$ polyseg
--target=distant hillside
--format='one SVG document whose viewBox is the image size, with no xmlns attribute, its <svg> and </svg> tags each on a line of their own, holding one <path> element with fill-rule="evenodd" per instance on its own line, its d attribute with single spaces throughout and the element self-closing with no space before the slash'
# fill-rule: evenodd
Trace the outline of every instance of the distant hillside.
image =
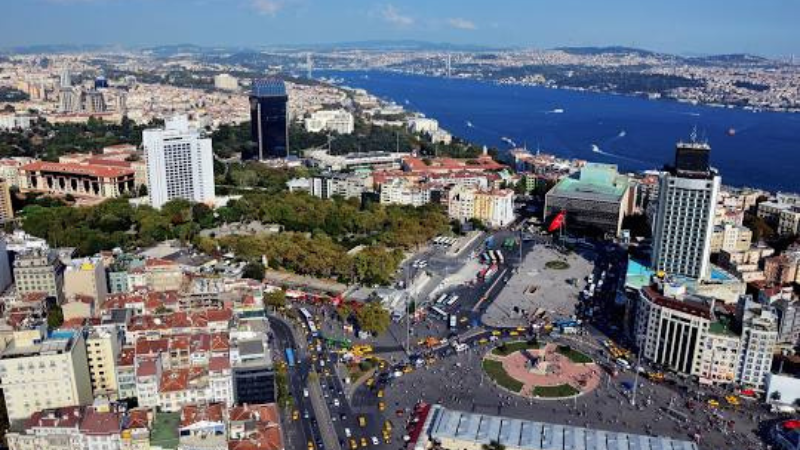
<svg viewBox="0 0 800 450">
<path fill-rule="evenodd" d="M 655 56 L 660 54 L 658 53 L 647 50 L 629 47 L 619 46 L 614 46 L 596 47 L 591 46 L 587 47 L 558 47 L 554 50 L 559 50 L 570 54 L 579 55 L 591 55 L 612 54 L 616 55 L 627 54 L 635 54 L 641 56 Z"/>
<path fill-rule="evenodd" d="M 772 63 L 771 59 L 749 54 L 725 54 L 721 55 L 713 55 L 690 58 L 690 61 L 697 64 L 712 64 L 716 65 L 721 64 L 763 64 Z"/>
</svg>

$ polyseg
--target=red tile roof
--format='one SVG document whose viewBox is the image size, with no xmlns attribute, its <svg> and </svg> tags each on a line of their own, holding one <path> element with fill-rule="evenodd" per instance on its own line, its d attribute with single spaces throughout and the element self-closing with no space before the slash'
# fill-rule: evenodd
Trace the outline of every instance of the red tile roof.
<svg viewBox="0 0 800 450">
<path fill-rule="evenodd" d="M 89 435 L 108 435 L 119 434 L 121 430 L 121 422 L 119 413 L 109 412 L 99 412 L 91 408 L 87 408 L 85 415 L 80 427 L 82 433 Z"/>
<path fill-rule="evenodd" d="M 78 428 L 82 415 L 80 406 L 71 406 L 34 412 L 26 422 L 25 429 L 37 428 Z"/>
<path fill-rule="evenodd" d="M 218 356 L 212 357 L 209 361 L 208 369 L 212 372 L 220 372 L 225 370 L 230 369 L 231 365 L 230 364 L 229 356 L 225 355 L 226 356 Z"/>
<path fill-rule="evenodd" d="M 181 417 L 180 428 L 184 428 L 203 421 L 220 422 L 224 422 L 225 409 L 223 403 L 215 403 L 207 405 L 187 405 L 182 407 L 181 412 Z"/>
<path fill-rule="evenodd" d="M 158 367 L 157 362 L 155 358 L 145 358 L 140 361 L 136 370 L 136 376 L 139 377 L 155 376 L 158 372 Z"/>
<path fill-rule="evenodd" d="M 115 168 L 103 166 L 87 164 L 63 163 L 58 163 L 42 161 L 38 161 L 20 167 L 20 169 L 29 172 L 33 172 L 38 171 L 64 173 L 78 175 L 87 175 L 105 178 L 113 178 L 134 175 L 134 170 L 126 168 Z"/>
<path fill-rule="evenodd" d="M 175 369 L 171 370 L 165 370 L 162 374 L 159 392 L 174 392 L 186 390 L 189 384 L 189 369 Z"/>
<path fill-rule="evenodd" d="M 147 409 L 138 409 L 130 411 L 128 417 L 129 419 L 125 426 L 126 429 L 148 429 L 150 424 L 148 413 Z"/>
</svg>

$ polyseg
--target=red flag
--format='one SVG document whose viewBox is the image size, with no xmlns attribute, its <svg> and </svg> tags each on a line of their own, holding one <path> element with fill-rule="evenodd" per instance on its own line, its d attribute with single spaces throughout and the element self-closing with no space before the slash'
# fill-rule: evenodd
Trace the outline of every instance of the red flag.
<svg viewBox="0 0 800 450">
<path fill-rule="evenodd" d="M 563 226 L 565 221 L 566 211 L 562 211 L 557 214 L 550 224 L 548 228 L 548 232 L 553 232 L 557 230 Z"/>
</svg>

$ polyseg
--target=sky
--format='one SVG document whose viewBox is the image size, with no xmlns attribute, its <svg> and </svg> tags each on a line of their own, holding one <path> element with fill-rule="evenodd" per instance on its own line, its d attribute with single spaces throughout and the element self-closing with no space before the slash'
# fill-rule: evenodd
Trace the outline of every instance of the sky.
<svg viewBox="0 0 800 450">
<path fill-rule="evenodd" d="M 800 55 L 800 0 L 408 0 L 372 1 L 366 0 L 0 0 L 0 47 L 47 44 L 117 44 L 125 46 L 145 46 L 188 43 L 206 46 L 261 46 L 406 39 L 463 44 L 534 47 L 623 45 L 681 54 L 748 53 L 770 56 Z"/>
</svg>

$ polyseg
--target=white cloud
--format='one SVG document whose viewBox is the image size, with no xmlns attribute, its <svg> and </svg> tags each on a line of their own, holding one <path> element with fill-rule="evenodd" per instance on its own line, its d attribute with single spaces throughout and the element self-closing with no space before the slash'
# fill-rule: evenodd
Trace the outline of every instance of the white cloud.
<svg viewBox="0 0 800 450">
<path fill-rule="evenodd" d="M 463 18 L 451 18 L 447 20 L 448 25 L 454 28 L 464 30 L 474 30 L 477 28 L 474 22 Z"/>
<path fill-rule="evenodd" d="M 255 9 L 258 14 L 265 15 L 274 16 L 285 6 L 283 1 L 279 0 L 251 0 L 251 6 Z"/>
<path fill-rule="evenodd" d="M 409 26 L 414 24 L 414 18 L 407 15 L 401 14 L 399 10 L 392 5 L 386 5 L 381 12 L 382 18 L 388 22 L 400 26 Z"/>
</svg>

